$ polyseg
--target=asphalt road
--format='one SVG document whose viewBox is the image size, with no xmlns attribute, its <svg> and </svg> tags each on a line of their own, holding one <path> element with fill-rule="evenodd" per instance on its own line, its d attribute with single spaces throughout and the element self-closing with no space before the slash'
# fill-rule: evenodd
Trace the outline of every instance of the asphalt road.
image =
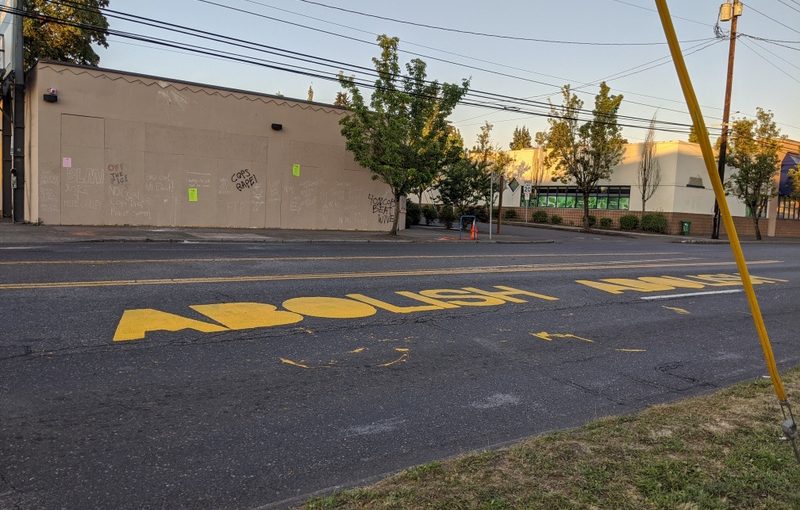
<svg viewBox="0 0 800 510">
<path fill-rule="evenodd" d="M 0 508 L 253 508 L 290 505 L 315 492 L 353 484 L 406 467 L 472 450 L 491 447 L 544 431 L 573 427 L 602 416 L 632 412 L 652 404 L 683 398 L 765 374 L 762 355 L 728 247 L 558 233 L 556 244 L 414 244 L 81 243 L 0 248 Z M 798 366 L 798 245 L 746 245 L 752 274 L 764 278 L 756 288 L 780 367 Z"/>
</svg>

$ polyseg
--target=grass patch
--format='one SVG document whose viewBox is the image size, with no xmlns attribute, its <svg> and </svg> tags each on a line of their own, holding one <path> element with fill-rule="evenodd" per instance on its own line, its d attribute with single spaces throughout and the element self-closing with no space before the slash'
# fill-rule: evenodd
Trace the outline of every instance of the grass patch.
<svg viewBox="0 0 800 510">
<path fill-rule="evenodd" d="M 306 502 L 305 509 L 553 509 L 613 508 L 618 509 L 800 509 L 800 470 L 790 445 L 781 439 L 781 414 L 769 381 L 761 380 L 735 386 L 714 394 L 665 405 L 655 406 L 633 416 L 600 419 L 578 429 L 538 436 L 502 450 L 472 454 L 414 467 L 367 487 L 341 492 Z M 800 368 L 784 375 L 784 383 L 791 395 L 800 395 Z"/>
</svg>

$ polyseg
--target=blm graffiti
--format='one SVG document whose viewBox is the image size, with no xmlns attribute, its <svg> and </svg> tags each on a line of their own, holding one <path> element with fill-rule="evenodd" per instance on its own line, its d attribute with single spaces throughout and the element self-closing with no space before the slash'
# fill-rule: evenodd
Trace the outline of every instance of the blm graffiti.
<svg viewBox="0 0 800 510">
<path fill-rule="evenodd" d="M 258 181 L 256 175 L 252 174 L 248 169 L 243 169 L 231 175 L 231 180 L 235 185 L 237 190 L 240 191 L 254 187 Z"/>
<path fill-rule="evenodd" d="M 394 219 L 394 214 L 396 205 L 395 201 L 391 198 L 376 196 L 369 194 L 368 197 L 372 207 L 372 213 L 378 217 L 379 223 L 383 224 L 392 223 Z"/>
</svg>

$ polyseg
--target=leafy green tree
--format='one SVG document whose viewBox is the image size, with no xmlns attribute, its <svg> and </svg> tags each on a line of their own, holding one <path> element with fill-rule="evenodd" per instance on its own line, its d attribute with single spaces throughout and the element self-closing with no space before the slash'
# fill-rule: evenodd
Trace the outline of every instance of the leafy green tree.
<svg viewBox="0 0 800 510">
<path fill-rule="evenodd" d="M 595 105 L 592 119 L 580 125 L 579 115 L 584 104 L 571 90 L 569 84 L 562 88 L 563 102 L 561 106 L 551 105 L 551 117 L 547 120 L 551 128 L 538 141 L 543 142 L 547 149 L 546 166 L 554 168 L 554 177 L 565 184 L 574 183 L 583 196 L 583 223 L 586 230 L 590 230 L 589 217 L 589 196 L 600 180 L 610 178 L 613 168 L 621 159 L 626 142 L 617 123 L 618 111 L 623 98 L 621 95 L 609 95 L 610 88 L 602 81 L 599 93 L 595 97 Z"/>
<path fill-rule="evenodd" d="M 475 164 L 480 173 L 480 177 L 477 182 L 478 191 L 483 201 L 493 207 L 494 201 L 494 195 L 490 196 L 493 160 L 493 156 L 497 149 L 492 145 L 491 138 L 491 132 L 494 126 L 487 121 L 484 124 L 480 129 L 476 142 L 470 153 L 470 158 Z"/>
<path fill-rule="evenodd" d="M 510 150 L 517 150 L 529 148 L 532 148 L 532 138 L 530 133 L 527 127 L 523 126 L 523 128 L 515 127 L 510 144 Z"/>
<path fill-rule="evenodd" d="M 759 218 L 764 215 L 768 202 L 777 192 L 774 182 L 774 178 L 779 170 L 779 151 L 783 138 L 773 118 L 772 112 L 757 108 L 756 119 L 740 119 L 733 121 L 730 139 L 728 145 L 726 163 L 736 170 L 725 183 L 727 191 L 745 203 L 753 220 L 756 240 L 762 239 L 759 227 Z"/>
<path fill-rule="evenodd" d="M 498 209 L 496 233 L 500 234 L 503 215 L 503 197 L 506 184 L 508 170 L 511 164 L 514 160 L 507 152 L 498 150 L 493 156 L 492 172 L 497 176 L 498 185 L 497 190 L 499 196 L 498 201 Z"/>
<path fill-rule="evenodd" d="M 470 157 L 477 167 L 481 175 L 477 183 L 480 194 L 490 208 L 494 207 L 495 195 L 499 195 L 499 202 L 497 233 L 500 233 L 500 226 L 502 219 L 502 190 L 504 189 L 506 173 L 513 160 L 510 155 L 491 142 L 491 132 L 494 126 L 487 121 L 480 129 L 476 144 L 470 153 Z"/>
<path fill-rule="evenodd" d="M 699 143 L 699 138 L 696 132 L 693 123 L 690 127 L 690 131 L 688 137 L 688 141 L 691 143 Z"/>
<path fill-rule="evenodd" d="M 343 108 L 350 108 L 350 100 L 348 94 L 340 91 L 336 95 L 333 104 L 336 106 Z"/>
<path fill-rule="evenodd" d="M 655 131 L 655 114 L 650 122 L 650 125 L 645 139 L 641 149 L 641 155 L 637 175 L 637 182 L 642 202 L 642 207 L 641 216 L 644 217 L 646 209 L 646 204 L 655 192 L 660 184 L 661 180 L 661 171 L 660 164 L 656 156 L 656 147 L 654 139 Z"/>
<path fill-rule="evenodd" d="M 406 65 L 406 76 L 401 75 L 397 49 L 399 38 L 380 35 L 377 40 L 382 51 L 380 57 L 372 59 L 378 76 L 368 105 L 354 79 L 339 75 L 339 81 L 351 98 L 351 114 L 344 117 L 340 122 L 347 149 L 353 153 L 357 162 L 372 172 L 373 178 L 388 184 L 395 202 L 395 211 L 391 234 L 397 235 L 400 200 L 410 192 L 431 184 L 438 170 L 446 163 L 448 156 L 447 146 L 448 130 L 447 118 L 468 89 L 469 83 L 466 79 L 459 85 L 427 80 L 425 61 L 415 59 Z"/>
<path fill-rule="evenodd" d="M 99 57 L 92 48 L 92 43 L 108 48 L 107 37 L 108 21 L 100 10 L 108 6 L 110 0 L 75 0 L 65 3 L 42 0 L 25 0 L 25 12 L 34 17 L 25 17 L 23 24 L 24 48 L 23 54 L 25 70 L 30 69 L 39 59 L 48 59 L 86 65 L 95 66 L 99 65 Z M 36 19 L 37 14 L 76 24 L 96 27 L 96 30 L 74 26 L 50 20 Z"/>
<path fill-rule="evenodd" d="M 796 197 L 796 198 L 800 197 L 800 164 L 789 170 L 788 174 L 791 184 L 792 188 L 792 196 Z"/>
<path fill-rule="evenodd" d="M 462 215 L 468 208 L 476 204 L 481 199 L 481 188 L 480 183 L 483 175 L 477 163 L 466 157 L 463 157 L 457 161 L 452 163 L 443 169 L 434 187 L 438 193 L 440 201 L 447 206 L 453 206 Z"/>
<path fill-rule="evenodd" d="M 441 161 L 441 167 L 438 168 L 431 181 L 420 183 L 420 187 L 415 191 L 418 197 L 420 206 L 422 206 L 422 198 L 424 193 L 432 187 L 436 187 L 453 165 L 460 163 L 464 158 L 463 138 L 458 129 L 448 123 L 447 128 L 447 136 L 445 142 L 443 157 Z"/>
</svg>

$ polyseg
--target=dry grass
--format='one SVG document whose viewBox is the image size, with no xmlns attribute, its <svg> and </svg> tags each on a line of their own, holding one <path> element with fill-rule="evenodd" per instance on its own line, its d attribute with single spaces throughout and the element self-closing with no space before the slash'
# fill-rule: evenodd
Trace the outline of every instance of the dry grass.
<svg viewBox="0 0 800 510">
<path fill-rule="evenodd" d="M 667 405 L 655 406 L 637 415 L 602 419 L 575 430 L 538 436 L 502 450 L 472 454 L 443 462 L 436 462 L 415 467 L 370 486 L 341 492 L 306 502 L 305 509 L 594 509 L 800 509 L 800 467 L 789 444 L 779 439 L 781 414 L 769 382 L 763 380 L 736 386 L 714 394 Z M 800 369 L 786 374 L 784 381 L 791 396 L 800 394 Z"/>
</svg>

